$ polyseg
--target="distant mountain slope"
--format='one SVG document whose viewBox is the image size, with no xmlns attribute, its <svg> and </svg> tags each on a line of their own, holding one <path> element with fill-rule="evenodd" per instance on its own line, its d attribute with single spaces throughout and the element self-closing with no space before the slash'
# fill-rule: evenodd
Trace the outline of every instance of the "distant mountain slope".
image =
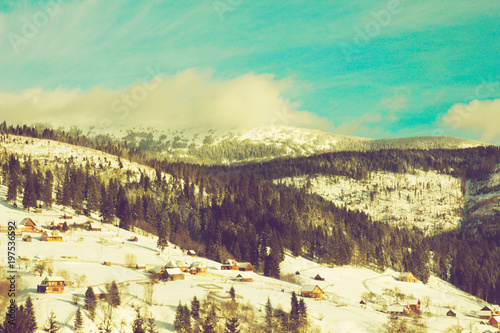
<svg viewBox="0 0 500 333">
<path fill-rule="evenodd" d="M 323 132 L 316 130 L 305 129 L 282 126 L 260 127 L 246 129 L 233 128 L 229 129 L 199 128 L 174 129 L 162 131 L 151 128 L 137 128 L 115 132 L 115 136 L 125 139 L 130 147 L 137 147 L 143 150 L 158 153 L 172 160 L 181 160 L 186 162 L 210 164 L 224 164 L 258 162 L 283 157 L 293 157 L 308 156 L 320 153 L 343 151 L 362 151 L 386 149 L 439 149 L 464 148 L 480 146 L 487 146 L 487 144 L 471 140 L 449 137 L 420 137 L 396 139 L 368 139 Z M 94 129 L 87 132 L 90 136 L 99 134 Z"/>
</svg>

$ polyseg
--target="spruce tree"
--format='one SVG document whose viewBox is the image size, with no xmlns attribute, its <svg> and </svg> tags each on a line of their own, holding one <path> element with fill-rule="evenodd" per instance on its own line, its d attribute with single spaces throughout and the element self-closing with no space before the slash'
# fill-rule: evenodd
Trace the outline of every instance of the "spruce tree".
<svg viewBox="0 0 500 333">
<path fill-rule="evenodd" d="M 176 331 L 176 332 L 185 333 L 189 333 L 191 330 L 190 314 L 189 309 L 186 304 L 186 306 L 185 306 L 179 301 L 174 322 L 174 327 Z"/>
<path fill-rule="evenodd" d="M 136 310 L 137 314 L 135 321 L 134 319 L 133 328 L 133 333 L 145 333 L 144 326 L 144 322 L 140 314 L 140 310 Z"/>
<path fill-rule="evenodd" d="M 60 326 L 57 322 L 55 313 L 53 312 L 55 311 L 51 311 L 50 315 L 46 322 L 45 327 L 44 325 L 43 331 L 50 333 L 56 333 L 60 331 Z"/>
<path fill-rule="evenodd" d="M 106 298 L 109 304 L 113 307 L 119 306 L 121 302 L 118 288 L 116 283 L 114 279 L 110 284 L 106 285 L 107 292 L 107 296 Z"/>
<path fill-rule="evenodd" d="M 19 184 L 20 166 L 19 162 L 15 157 L 14 155 L 11 155 L 9 161 L 9 180 L 7 196 L 7 201 L 12 202 L 15 204 L 16 202 L 18 191 Z"/>
<path fill-rule="evenodd" d="M 158 329 L 157 331 L 155 320 L 150 316 L 148 319 L 147 323 L 146 332 L 149 333 L 158 333 Z"/>
<path fill-rule="evenodd" d="M 35 208 L 37 207 L 36 202 L 36 195 L 33 177 L 33 175 L 31 171 L 31 167 L 28 165 L 26 168 L 26 180 L 23 195 L 23 201 L 22 199 L 23 207 L 24 209 Z"/>
<path fill-rule="evenodd" d="M 229 291 L 229 294 L 233 302 L 235 302 L 235 299 L 236 295 L 235 290 L 233 286 L 232 285 Z"/>
<path fill-rule="evenodd" d="M 217 325 L 217 318 L 215 310 L 215 307 L 212 305 L 203 322 L 202 323 L 202 329 L 204 333 L 216 333 L 215 329 Z"/>
<path fill-rule="evenodd" d="M 83 328 L 83 319 L 80 308 L 78 308 L 75 317 L 74 324 L 74 328 L 75 332 L 81 332 L 81 331 Z"/>
<path fill-rule="evenodd" d="M 36 320 L 36 316 L 34 308 L 31 297 L 29 295 L 28 297 L 25 304 L 25 310 L 27 318 L 27 325 L 26 332 L 29 333 L 35 333 L 38 327 Z"/>
<path fill-rule="evenodd" d="M 239 328 L 239 324 L 238 319 L 239 318 L 233 317 L 226 320 L 225 328 L 225 332 L 228 333 L 238 333 L 241 331 L 237 328 Z"/>
<path fill-rule="evenodd" d="M 84 309 L 88 310 L 90 315 L 91 320 L 93 321 L 95 317 L 95 310 L 97 305 L 97 301 L 92 287 L 89 286 L 86 291 L 85 296 L 85 302 Z"/>
<path fill-rule="evenodd" d="M 47 170 L 45 175 L 45 179 L 41 191 L 41 199 L 44 203 L 46 207 L 51 207 L 53 203 L 53 182 L 54 180 L 52 172 L 49 170 Z"/>
<path fill-rule="evenodd" d="M 291 309 L 289 319 L 290 326 L 290 330 L 293 332 L 298 332 L 299 324 L 299 304 L 295 292 L 292 292 L 291 301 Z"/>
<path fill-rule="evenodd" d="M 308 322 L 307 307 L 303 298 L 301 298 L 299 302 L 298 308 L 299 320 L 299 328 L 303 329 L 304 328 L 307 326 Z"/>
<path fill-rule="evenodd" d="M 273 310 L 271 302 L 269 296 L 268 298 L 265 307 L 265 317 L 264 332 L 267 333 L 272 333 L 274 329 L 274 323 Z"/>
<path fill-rule="evenodd" d="M 191 315 L 194 320 L 197 321 L 199 318 L 200 303 L 196 296 L 194 296 L 192 301 L 191 302 Z"/>
</svg>

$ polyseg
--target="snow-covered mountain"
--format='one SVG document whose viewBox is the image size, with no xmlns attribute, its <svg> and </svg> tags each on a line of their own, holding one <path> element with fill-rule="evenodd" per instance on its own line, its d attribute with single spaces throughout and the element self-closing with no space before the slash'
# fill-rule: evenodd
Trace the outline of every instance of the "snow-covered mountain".
<svg viewBox="0 0 500 333">
<path fill-rule="evenodd" d="M 264 161 L 282 157 L 291 157 L 308 156 L 321 153 L 341 151 L 363 151 L 385 149 L 445 149 L 474 147 L 488 145 L 482 142 L 452 137 L 420 137 L 393 139 L 370 139 L 329 133 L 316 130 L 298 128 L 283 126 L 274 126 L 270 127 L 240 128 L 223 129 L 219 128 L 191 128 L 162 130 L 141 127 L 116 131 L 108 133 L 94 128 L 89 130 L 86 135 L 92 136 L 109 134 L 114 137 L 126 139 L 129 146 L 136 146 L 142 149 L 158 153 L 171 159 L 197 163 L 216 164 L 226 164 Z"/>
</svg>

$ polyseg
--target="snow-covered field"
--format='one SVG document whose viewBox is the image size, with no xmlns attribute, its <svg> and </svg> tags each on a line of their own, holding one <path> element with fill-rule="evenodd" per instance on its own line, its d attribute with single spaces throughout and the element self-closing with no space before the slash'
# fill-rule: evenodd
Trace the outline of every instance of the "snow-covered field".
<svg viewBox="0 0 500 333">
<path fill-rule="evenodd" d="M 397 225 L 414 225 L 428 232 L 454 229 L 460 223 L 464 201 L 464 197 L 461 191 L 460 180 L 451 176 L 440 174 L 432 171 L 426 172 L 417 169 L 414 174 L 401 174 L 386 172 L 372 172 L 370 180 L 360 181 L 343 176 L 327 176 L 317 175 L 309 177 L 298 177 L 275 180 L 275 183 L 293 184 L 298 187 L 304 187 L 310 181 L 310 191 L 319 195 L 339 205 L 344 205 L 350 209 L 361 210 L 370 215 L 372 219 Z"/>
<path fill-rule="evenodd" d="M 162 254 L 158 253 L 155 239 L 138 235 L 139 242 L 135 243 L 126 240 L 136 234 L 108 225 L 104 225 L 91 219 L 97 225 L 102 228 L 101 232 L 75 230 L 65 233 L 63 243 L 49 243 L 40 241 L 40 234 L 32 233 L 33 241 L 29 243 L 18 240 L 15 252 L 19 257 L 52 259 L 55 273 L 61 270 L 67 271 L 73 280 L 79 275 L 86 274 L 87 281 L 79 287 L 75 284 L 66 288 L 63 294 L 38 294 L 35 287 L 44 279 L 21 266 L 19 272 L 17 302 L 23 302 L 30 294 L 34 302 L 39 325 L 43 326 L 50 312 L 54 310 L 64 332 L 72 332 L 75 312 L 78 306 L 82 307 L 85 290 L 89 284 L 93 286 L 116 280 L 122 292 L 122 305 L 113 311 L 113 322 L 117 332 L 131 332 L 131 324 L 135 317 L 135 308 L 139 307 L 154 317 L 160 332 L 174 332 L 173 323 L 178 302 L 189 303 L 195 294 L 200 300 L 215 288 L 223 298 L 231 286 L 235 288 L 237 295 L 241 296 L 240 302 L 248 303 L 256 308 L 261 319 L 264 314 L 264 306 L 268 297 L 276 309 L 279 305 L 287 312 L 290 307 L 290 296 L 292 291 L 298 292 L 302 285 L 318 284 L 327 294 L 324 300 L 305 299 L 311 321 L 325 332 L 380 332 L 381 326 L 389 319 L 387 314 L 377 310 L 370 302 L 365 307 L 359 304 L 362 293 L 371 291 L 378 295 L 386 288 L 398 287 L 403 293 L 422 299 L 426 296 L 431 298 L 430 316 L 423 316 L 431 332 L 439 332 L 457 322 L 468 328 L 473 326 L 480 333 L 485 327 L 479 324 L 480 320 L 467 315 L 485 304 L 433 276 L 427 286 L 420 283 L 413 284 L 396 281 L 397 272 L 389 270 L 381 274 L 366 268 L 352 267 L 326 267 L 300 257 L 296 258 L 287 255 L 281 266 L 282 275 L 291 274 L 296 278 L 296 284 L 268 278 L 255 273 L 249 273 L 255 281 L 248 283 L 238 283 L 233 280 L 237 272 L 220 270 L 220 263 L 202 258 L 187 256 L 182 250 L 171 244 Z M 164 264 L 170 260 L 180 259 L 187 262 L 200 261 L 207 263 L 208 273 L 204 276 L 192 276 L 187 273 L 185 281 L 161 282 L 154 286 L 153 305 L 149 306 L 144 302 L 144 281 L 149 280 L 149 274 L 144 271 L 125 267 L 125 256 L 131 252 L 137 257 L 137 262 L 152 266 Z M 29 214 L 6 203 L 1 198 L 0 213 L 3 225 L 10 220 L 18 220 L 30 216 L 42 227 L 59 218 L 62 212 L 56 209 L 39 214 Z M 85 314 L 86 332 L 97 332 L 96 324 L 103 320 L 104 307 L 100 307 L 94 324 Z M 4 268 L 7 264 L 7 234 L 0 234 L 0 263 Z M 451 308 L 456 309 L 457 318 L 446 317 L 445 313 Z M 87 217 L 73 217 L 76 222 L 87 222 Z M 313 280 L 319 273 L 326 281 Z M 78 296 L 78 305 L 73 303 L 73 295 Z M 77 256 L 77 259 L 66 259 L 61 256 Z M 112 262 L 111 266 L 102 265 L 104 261 Z"/>
</svg>

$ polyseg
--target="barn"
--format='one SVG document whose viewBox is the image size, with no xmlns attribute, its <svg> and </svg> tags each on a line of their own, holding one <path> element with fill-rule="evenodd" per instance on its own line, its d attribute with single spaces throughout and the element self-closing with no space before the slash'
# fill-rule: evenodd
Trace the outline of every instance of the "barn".
<svg viewBox="0 0 500 333">
<path fill-rule="evenodd" d="M 317 285 L 306 285 L 305 287 L 304 285 L 300 291 L 300 295 L 303 297 L 317 298 L 319 299 L 323 298 L 324 293 L 321 288 Z"/>
</svg>

